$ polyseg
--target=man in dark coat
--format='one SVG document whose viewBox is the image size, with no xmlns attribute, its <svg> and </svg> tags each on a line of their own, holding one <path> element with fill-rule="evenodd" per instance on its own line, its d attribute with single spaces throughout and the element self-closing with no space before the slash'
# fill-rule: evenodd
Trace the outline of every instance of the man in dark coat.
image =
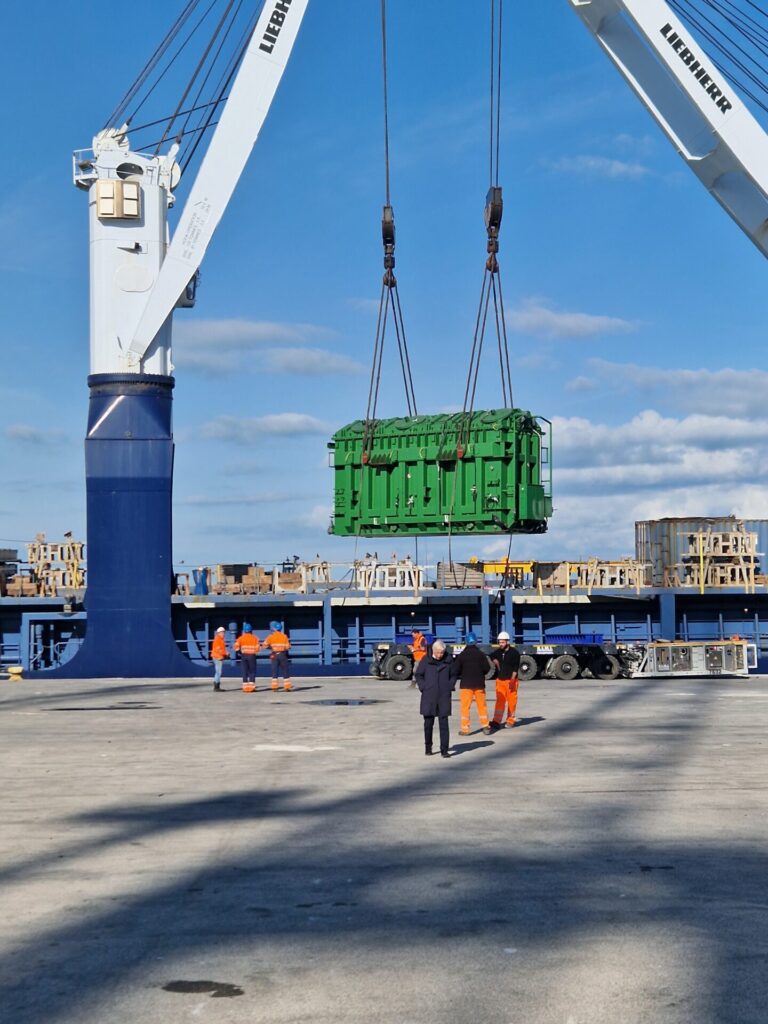
<svg viewBox="0 0 768 1024">
<path fill-rule="evenodd" d="M 440 749 L 441 757 L 449 758 L 449 717 L 451 713 L 452 694 L 455 686 L 455 673 L 453 659 L 446 654 L 446 645 L 439 639 L 432 644 L 431 653 L 419 661 L 416 669 L 415 680 L 421 694 L 420 712 L 424 719 L 425 755 L 433 754 L 433 733 L 435 717 L 439 719 Z"/>
<path fill-rule="evenodd" d="M 454 663 L 456 676 L 460 679 L 460 692 L 461 720 L 460 735 L 470 735 L 470 714 L 472 702 L 476 702 L 481 726 L 485 734 L 490 734 L 491 730 L 489 724 L 485 692 L 486 676 L 491 666 L 489 658 L 477 647 L 477 637 L 472 631 L 466 635 L 466 646 L 456 658 Z"/>
</svg>

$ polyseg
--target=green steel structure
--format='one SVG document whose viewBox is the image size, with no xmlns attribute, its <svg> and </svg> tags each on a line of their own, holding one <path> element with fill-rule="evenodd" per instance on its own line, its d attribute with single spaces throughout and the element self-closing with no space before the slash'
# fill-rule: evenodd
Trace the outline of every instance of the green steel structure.
<svg viewBox="0 0 768 1024">
<path fill-rule="evenodd" d="M 328 446 L 334 452 L 335 494 L 333 523 L 330 532 L 339 536 L 444 535 L 545 532 L 552 512 L 551 483 L 551 426 L 548 421 L 516 408 L 460 414 L 425 416 L 379 420 L 366 440 L 365 421 L 359 420 L 337 431 Z"/>
</svg>

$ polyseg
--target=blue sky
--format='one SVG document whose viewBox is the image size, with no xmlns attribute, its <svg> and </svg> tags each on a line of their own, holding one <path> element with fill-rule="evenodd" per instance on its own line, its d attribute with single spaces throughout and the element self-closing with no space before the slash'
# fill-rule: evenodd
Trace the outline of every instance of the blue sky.
<svg viewBox="0 0 768 1024">
<path fill-rule="evenodd" d="M 514 5 L 506 33 L 501 169 L 506 201 L 501 258 L 510 326 L 516 404 L 555 420 L 555 514 L 548 536 L 513 540 L 514 556 L 547 558 L 631 554 L 634 519 L 665 515 L 766 514 L 765 464 L 768 457 L 763 258 L 701 188 L 563 1 Z M 379 223 L 383 186 L 378 1 L 312 0 L 296 49 L 264 131 L 205 261 L 197 309 L 175 315 L 176 400 L 175 559 L 186 563 L 281 560 L 287 553 L 350 560 L 356 542 L 326 536 L 332 486 L 325 445 L 332 430 L 364 414 L 381 270 Z M 3 356 L 0 391 L 0 543 L 85 532 L 82 442 L 87 404 L 88 336 L 86 199 L 71 186 L 70 151 L 87 145 L 182 5 L 178 1 L 122 3 L 51 5 L 42 19 L 30 5 L 12 5 L 4 20 L 16 47 L 4 58 L 5 146 L 0 197 L 0 334 Z M 398 231 L 398 276 L 422 413 L 460 406 L 485 252 L 482 213 L 487 182 L 487 5 L 475 17 L 460 0 L 390 0 L 392 184 Z M 381 412 L 399 415 L 406 408 L 390 348 Z M 506 539 L 454 543 L 454 556 L 506 552 Z M 501 403 L 490 355 L 482 377 L 483 406 Z M 446 542 L 434 539 L 419 552 L 432 563 L 445 554 Z"/>
</svg>

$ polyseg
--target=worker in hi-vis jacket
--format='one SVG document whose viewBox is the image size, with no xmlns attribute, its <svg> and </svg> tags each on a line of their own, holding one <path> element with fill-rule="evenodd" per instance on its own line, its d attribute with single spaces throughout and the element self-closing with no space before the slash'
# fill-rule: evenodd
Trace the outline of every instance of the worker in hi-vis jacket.
<svg viewBox="0 0 768 1024">
<path fill-rule="evenodd" d="M 214 666 L 214 683 L 213 687 L 214 691 L 221 691 L 221 682 L 223 662 L 228 656 L 228 652 L 225 637 L 226 632 L 225 627 L 221 626 L 215 632 L 213 641 L 211 647 L 210 656 Z"/>
<path fill-rule="evenodd" d="M 489 669 L 489 659 L 477 646 L 477 637 L 472 631 L 466 635 L 466 646 L 456 658 L 454 662 L 454 672 L 460 680 L 460 698 L 461 720 L 459 735 L 470 735 L 470 715 L 472 703 L 476 701 L 481 726 L 484 733 L 489 734 L 491 731 L 488 719 L 485 690 L 486 676 Z"/>
<path fill-rule="evenodd" d="M 410 685 L 412 689 L 416 687 L 416 671 L 420 663 L 427 654 L 427 643 L 424 635 L 419 629 L 415 628 L 412 631 L 412 638 L 411 649 L 413 654 L 414 666 L 413 679 Z"/>
<path fill-rule="evenodd" d="M 497 666 L 496 691 L 496 701 L 493 719 L 491 723 L 491 728 L 502 728 L 504 724 L 505 709 L 507 714 L 506 726 L 510 728 L 516 724 L 516 709 L 518 697 L 518 674 L 520 662 L 519 650 L 510 644 L 510 637 L 507 632 L 503 631 L 498 634 L 498 649 L 493 655 L 493 660 Z"/>
<path fill-rule="evenodd" d="M 261 643 L 249 624 L 244 624 L 242 633 L 236 640 L 234 646 L 241 656 L 242 668 L 242 677 L 244 688 L 248 684 L 255 684 L 256 674 L 256 656 L 261 647 Z"/>
<path fill-rule="evenodd" d="M 262 646 L 271 650 L 272 670 L 272 681 L 271 686 L 272 690 L 279 690 L 279 677 L 284 679 L 284 688 L 287 692 L 293 689 L 290 673 L 290 664 L 288 653 L 290 646 L 290 642 L 286 633 L 282 631 L 281 623 L 274 621 L 270 623 L 271 632 L 264 641 Z"/>
</svg>

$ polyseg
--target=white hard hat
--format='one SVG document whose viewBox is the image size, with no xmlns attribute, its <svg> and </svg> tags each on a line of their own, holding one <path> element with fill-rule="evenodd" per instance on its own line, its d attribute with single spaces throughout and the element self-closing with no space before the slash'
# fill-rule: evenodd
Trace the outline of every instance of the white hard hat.
<svg viewBox="0 0 768 1024">
<path fill-rule="evenodd" d="M 225 627 L 221 626 L 223 627 L 218 627 L 216 631 L 217 633 L 226 632 L 226 631 Z"/>
<path fill-rule="evenodd" d="M 509 641 L 510 640 L 510 636 L 508 632 L 504 631 L 503 631 L 498 634 L 497 640 L 505 640 Z"/>
</svg>

